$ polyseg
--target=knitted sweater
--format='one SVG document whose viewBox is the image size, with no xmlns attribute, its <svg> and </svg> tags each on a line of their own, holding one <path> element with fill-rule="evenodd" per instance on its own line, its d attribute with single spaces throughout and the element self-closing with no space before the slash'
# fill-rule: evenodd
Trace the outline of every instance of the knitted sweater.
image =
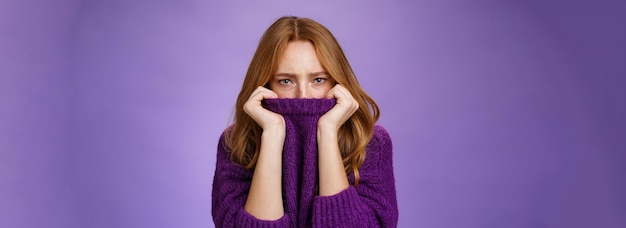
<svg viewBox="0 0 626 228">
<path fill-rule="evenodd" d="M 286 133 L 283 152 L 283 189 L 284 217 L 274 221 L 260 220 L 245 211 L 244 207 L 248 194 L 254 170 L 247 170 L 229 160 L 230 153 L 224 142 L 224 133 L 219 140 L 212 196 L 212 211 L 213 219 L 217 227 L 396 227 L 398 218 L 398 212 L 392 162 L 392 145 L 389 135 L 385 129 L 376 124 L 374 136 L 367 146 L 365 161 L 359 170 L 360 178 L 359 186 L 355 187 L 353 174 L 348 175 L 350 186 L 346 189 L 333 196 L 317 196 L 316 191 L 318 175 L 316 131 L 318 119 L 335 105 L 335 99 L 269 99 L 262 102 L 268 110 L 281 114 L 286 122 Z"/>
</svg>

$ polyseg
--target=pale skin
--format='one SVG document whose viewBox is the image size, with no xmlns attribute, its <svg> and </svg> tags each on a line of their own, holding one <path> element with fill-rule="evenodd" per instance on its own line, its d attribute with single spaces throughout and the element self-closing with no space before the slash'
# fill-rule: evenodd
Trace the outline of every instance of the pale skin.
<svg viewBox="0 0 626 228">
<path fill-rule="evenodd" d="M 290 41 L 279 59 L 274 77 L 269 84 L 270 89 L 263 87 L 259 87 L 253 92 L 243 108 L 246 113 L 259 124 L 263 131 L 261 138 L 261 146 L 245 208 L 247 212 L 259 219 L 268 220 L 275 220 L 281 218 L 284 214 L 282 194 L 282 150 L 286 133 L 285 124 L 283 117 L 262 107 L 261 103 L 262 99 L 283 98 L 336 98 L 336 105 L 319 119 L 317 131 L 318 150 L 319 196 L 329 196 L 334 195 L 348 188 L 349 184 L 344 168 L 338 144 L 338 130 L 354 113 L 360 106 L 345 87 L 335 83 L 319 62 L 313 44 L 307 41 Z"/>
</svg>

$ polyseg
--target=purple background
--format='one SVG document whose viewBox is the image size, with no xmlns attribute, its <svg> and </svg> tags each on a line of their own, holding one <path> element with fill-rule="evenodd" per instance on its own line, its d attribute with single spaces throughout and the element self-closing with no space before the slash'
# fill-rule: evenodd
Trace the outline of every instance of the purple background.
<svg viewBox="0 0 626 228">
<path fill-rule="evenodd" d="M 366 91 L 379 103 L 382 113 L 380 122 L 393 136 L 396 179 L 400 213 L 399 227 L 626 227 L 626 89 L 626 6 L 621 1 L 404 1 L 380 3 L 271 1 L 263 3 L 213 3 L 195 0 L 157 1 L 95 0 L 1 0 L 0 13 L 0 227 L 212 227 L 210 198 L 216 144 L 221 131 L 227 126 L 244 75 L 262 32 L 281 15 L 309 16 L 327 26 L 336 35 Z"/>
</svg>

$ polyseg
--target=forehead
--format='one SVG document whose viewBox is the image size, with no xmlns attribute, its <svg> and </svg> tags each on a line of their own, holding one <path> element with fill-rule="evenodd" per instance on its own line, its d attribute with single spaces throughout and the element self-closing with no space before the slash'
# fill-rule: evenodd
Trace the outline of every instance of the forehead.
<svg viewBox="0 0 626 228">
<path fill-rule="evenodd" d="M 322 67 L 317 56 L 316 50 L 314 46 L 311 42 L 307 41 L 292 41 L 287 44 L 284 50 L 279 59 L 277 65 L 278 70 L 303 70 L 311 68 L 319 68 L 315 70 L 318 70 Z"/>
</svg>

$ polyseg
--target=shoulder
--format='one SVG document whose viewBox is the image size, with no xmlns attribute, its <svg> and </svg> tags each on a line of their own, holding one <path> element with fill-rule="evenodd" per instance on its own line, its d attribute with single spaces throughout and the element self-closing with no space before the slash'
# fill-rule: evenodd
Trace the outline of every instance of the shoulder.
<svg viewBox="0 0 626 228">
<path fill-rule="evenodd" d="M 393 172 L 392 164 L 393 162 L 393 152 L 392 141 L 390 135 L 386 129 L 379 125 L 375 125 L 373 135 L 366 148 L 364 162 L 360 168 L 361 180 L 365 181 L 366 180 L 377 181 L 384 177 L 386 172 Z"/>
<path fill-rule="evenodd" d="M 219 137 L 218 144 L 218 145 L 222 147 L 226 145 L 226 141 L 232 127 L 232 126 L 223 130 Z"/>
<path fill-rule="evenodd" d="M 367 151 L 376 151 L 387 150 L 391 151 L 392 147 L 392 143 L 391 138 L 388 132 L 385 128 L 380 125 L 375 125 L 374 128 L 374 132 L 372 137 L 367 147 Z"/>
<path fill-rule="evenodd" d="M 220 143 L 228 141 L 231 133 L 234 127 L 234 125 L 229 125 L 231 126 L 226 127 L 222 132 L 219 138 L 219 141 Z"/>
<path fill-rule="evenodd" d="M 375 125 L 373 135 L 366 148 L 366 156 L 365 163 L 373 163 L 372 165 L 382 161 L 391 160 L 393 156 L 393 150 L 392 141 L 390 136 L 387 130 L 383 127 L 379 125 Z"/>
<path fill-rule="evenodd" d="M 229 126 L 222 132 L 218 140 L 217 147 L 218 153 L 218 157 L 229 157 L 230 155 L 230 150 L 228 144 L 228 138 L 230 133 L 232 129 L 232 126 Z"/>
</svg>

